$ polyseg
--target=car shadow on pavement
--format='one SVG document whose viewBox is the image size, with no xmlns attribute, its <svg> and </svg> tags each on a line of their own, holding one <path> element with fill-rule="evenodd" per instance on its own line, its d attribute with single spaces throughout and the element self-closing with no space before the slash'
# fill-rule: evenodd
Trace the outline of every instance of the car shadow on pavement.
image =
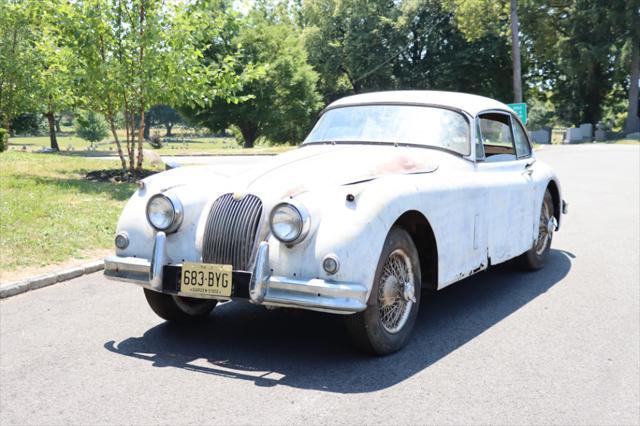
<svg viewBox="0 0 640 426">
<path fill-rule="evenodd" d="M 286 386 L 340 393 L 360 393 L 376 391 L 392 386 L 427 368 L 493 326 L 560 282 L 571 269 L 571 254 L 560 250 L 551 250 L 545 268 L 536 272 L 521 272 L 511 264 L 499 265 L 437 292 L 424 294 L 418 318 L 411 341 L 402 351 L 386 357 L 371 357 L 352 348 L 340 316 L 296 310 L 279 309 L 272 311 L 248 304 L 232 302 L 218 306 L 207 320 L 196 324 L 179 324 L 163 323 L 148 330 L 140 337 L 130 337 L 120 342 L 110 341 L 103 346 L 114 353 L 151 362 L 153 366 L 178 368 L 194 372 L 252 381 L 259 386 Z"/>
</svg>

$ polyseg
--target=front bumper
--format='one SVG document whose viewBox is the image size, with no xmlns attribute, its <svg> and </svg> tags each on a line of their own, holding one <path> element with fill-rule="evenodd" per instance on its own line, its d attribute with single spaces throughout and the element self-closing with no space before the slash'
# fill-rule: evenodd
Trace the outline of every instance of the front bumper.
<svg viewBox="0 0 640 426">
<path fill-rule="evenodd" d="M 362 311 L 366 308 L 367 288 L 363 284 L 330 281 L 317 278 L 309 279 L 293 279 L 281 276 L 271 276 L 269 261 L 269 244 L 263 241 L 258 248 L 253 272 L 233 271 L 234 290 L 231 298 L 248 298 L 252 303 L 260 305 L 299 308 L 332 313 L 349 314 Z M 105 259 L 104 275 L 109 279 L 130 282 L 155 291 L 171 294 L 194 297 L 194 295 L 180 292 L 180 265 L 167 265 L 165 248 L 166 236 L 160 232 L 156 235 L 152 260 L 130 257 L 111 256 Z"/>
</svg>

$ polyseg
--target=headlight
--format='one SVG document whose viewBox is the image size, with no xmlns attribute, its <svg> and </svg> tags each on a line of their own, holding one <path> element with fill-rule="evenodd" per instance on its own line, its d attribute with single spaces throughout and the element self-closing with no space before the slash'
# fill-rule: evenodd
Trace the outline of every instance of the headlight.
<svg viewBox="0 0 640 426">
<path fill-rule="evenodd" d="M 182 205 L 177 197 L 171 195 L 157 194 L 150 198 L 147 205 L 146 213 L 149 223 L 158 230 L 168 232 L 172 232 L 178 229 L 182 221 L 183 211 Z"/>
<path fill-rule="evenodd" d="M 280 241 L 290 245 L 296 244 L 306 237 L 307 232 L 308 234 L 310 219 L 308 213 L 303 206 L 290 202 L 282 202 L 274 207 L 270 216 L 270 226 L 272 234 Z"/>
</svg>

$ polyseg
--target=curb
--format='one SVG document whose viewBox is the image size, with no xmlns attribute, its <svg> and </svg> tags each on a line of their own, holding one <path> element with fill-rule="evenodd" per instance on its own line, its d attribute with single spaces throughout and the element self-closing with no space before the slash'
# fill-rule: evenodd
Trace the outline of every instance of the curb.
<svg viewBox="0 0 640 426">
<path fill-rule="evenodd" d="M 73 279 L 84 275 L 99 271 L 104 269 L 104 260 L 99 259 L 77 267 L 66 269 L 56 272 L 38 276 L 21 281 L 0 286 L 0 300 L 30 291 Z"/>
</svg>

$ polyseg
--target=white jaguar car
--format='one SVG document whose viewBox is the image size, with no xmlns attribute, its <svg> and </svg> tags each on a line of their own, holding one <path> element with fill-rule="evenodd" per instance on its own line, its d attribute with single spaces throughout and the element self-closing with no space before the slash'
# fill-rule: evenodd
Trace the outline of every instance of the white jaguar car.
<svg viewBox="0 0 640 426">
<path fill-rule="evenodd" d="M 140 285 L 152 310 L 168 321 L 196 320 L 207 316 L 219 301 L 248 301 L 257 305 L 315 310 L 343 315 L 355 343 L 376 354 L 389 354 L 406 345 L 417 317 L 422 289 L 440 289 L 496 264 L 516 258 L 525 269 L 542 268 L 566 207 L 558 180 L 549 166 L 537 160 L 524 127 L 512 110 L 498 101 L 468 94 L 427 91 L 399 91 L 352 95 L 328 105 L 301 147 L 272 158 L 241 174 L 225 175 L 208 166 L 176 168 L 144 179 L 125 207 L 117 226 L 115 255 L 104 260 L 106 277 Z"/>
</svg>

